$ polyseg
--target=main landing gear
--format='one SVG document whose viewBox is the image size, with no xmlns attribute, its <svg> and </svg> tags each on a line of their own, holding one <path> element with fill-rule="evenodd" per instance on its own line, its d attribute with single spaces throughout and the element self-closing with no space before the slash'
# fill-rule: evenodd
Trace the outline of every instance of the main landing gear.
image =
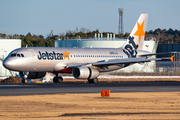
<svg viewBox="0 0 180 120">
<path fill-rule="evenodd" d="M 53 82 L 56 83 L 63 83 L 63 79 L 60 75 L 59 77 L 57 72 L 55 75 L 57 75 L 53 78 Z"/>
<path fill-rule="evenodd" d="M 63 83 L 63 78 L 60 76 L 56 76 L 53 78 L 53 82 L 56 83 Z M 94 78 L 96 79 L 88 79 L 89 84 L 90 83 L 94 83 L 94 84 L 98 83 L 98 78 Z"/>
<path fill-rule="evenodd" d="M 53 82 L 56 83 L 63 83 L 63 78 L 60 76 L 58 76 L 58 73 L 53 73 L 56 75 L 53 79 Z M 93 78 L 95 79 L 88 79 L 89 84 L 90 83 L 94 83 L 94 84 L 98 83 L 98 78 Z"/>
<path fill-rule="evenodd" d="M 96 83 L 94 84 L 98 83 L 98 78 L 94 78 L 96 79 L 88 79 L 88 82 L 91 83 Z"/>
<path fill-rule="evenodd" d="M 56 83 L 63 83 L 63 78 L 60 76 L 57 77 L 56 75 L 53 79 L 53 82 Z"/>
</svg>

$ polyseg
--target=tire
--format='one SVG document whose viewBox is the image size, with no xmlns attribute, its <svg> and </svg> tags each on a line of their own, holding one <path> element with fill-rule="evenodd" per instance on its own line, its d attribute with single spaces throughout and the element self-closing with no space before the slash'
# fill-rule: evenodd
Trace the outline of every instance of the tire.
<svg viewBox="0 0 180 120">
<path fill-rule="evenodd" d="M 93 83 L 96 83 L 94 84 L 98 83 L 98 78 L 94 78 L 96 79 L 93 79 Z"/>
<path fill-rule="evenodd" d="M 54 83 L 58 83 L 58 77 L 54 77 L 53 80 Z"/>
<path fill-rule="evenodd" d="M 96 79 L 88 79 L 89 84 L 90 83 L 94 83 L 94 84 L 98 83 L 98 78 L 94 78 Z"/>
<path fill-rule="evenodd" d="M 63 79 L 60 75 L 58 78 L 58 82 L 61 83 L 63 83 Z"/>
<path fill-rule="evenodd" d="M 89 84 L 90 83 L 93 83 L 92 79 L 88 79 Z"/>
<path fill-rule="evenodd" d="M 22 82 L 23 83 L 25 83 L 25 79 L 23 77 Z"/>
<path fill-rule="evenodd" d="M 22 82 L 23 83 L 28 83 L 27 79 L 24 79 L 23 77 Z"/>
</svg>

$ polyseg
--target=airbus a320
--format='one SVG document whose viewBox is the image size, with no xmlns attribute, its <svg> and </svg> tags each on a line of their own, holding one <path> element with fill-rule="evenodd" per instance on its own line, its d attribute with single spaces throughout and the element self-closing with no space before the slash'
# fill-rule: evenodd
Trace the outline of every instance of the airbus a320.
<svg viewBox="0 0 180 120">
<path fill-rule="evenodd" d="M 98 77 L 101 72 L 105 72 L 112 71 L 123 68 L 136 63 L 140 63 L 149 62 L 153 60 L 160 60 L 163 58 L 154 58 L 152 59 L 148 56 L 154 55 L 149 52 L 142 49 L 144 41 L 145 34 L 148 17 L 148 14 L 141 14 L 127 40 L 124 45 L 119 47 L 115 49 L 107 48 L 69 48 L 47 47 L 29 47 L 19 48 L 14 50 L 7 56 L 3 62 L 3 66 L 9 70 L 18 71 L 23 79 L 22 81 L 24 84 L 26 79 L 35 79 L 43 77 L 46 75 L 46 71 L 55 74 L 53 81 L 55 83 L 63 83 L 63 78 L 57 73 L 72 73 L 73 77 L 77 79 L 87 79 L 89 83 L 98 83 Z"/>
</svg>

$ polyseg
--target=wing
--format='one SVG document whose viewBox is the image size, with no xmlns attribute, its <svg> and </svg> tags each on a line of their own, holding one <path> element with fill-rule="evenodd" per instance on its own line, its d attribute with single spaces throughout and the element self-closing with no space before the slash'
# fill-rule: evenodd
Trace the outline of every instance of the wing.
<svg viewBox="0 0 180 120">
<path fill-rule="evenodd" d="M 170 54 L 175 53 L 173 52 L 166 52 L 164 53 L 158 53 L 148 54 L 138 55 L 142 57 L 157 55 Z"/>
<path fill-rule="evenodd" d="M 175 52 L 165 52 L 163 53 L 159 53 L 149 54 L 137 55 L 140 57 L 147 57 L 155 55 L 160 55 L 167 54 L 175 54 Z M 173 62 L 174 55 L 173 56 L 166 58 L 161 58 L 164 59 L 169 59 Z"/>
<path fill-rule="evenodd" d="M 71 63 L 67 65 L 66 68 L 70 68 L 79 67 L 84 65 L 93 64 L 91 63 Z"/>
<path fill-rule="evenodd" d="M 162 60 L 162 58 L 158 58 L 148 59 L 145 57 L 142 57 L 138 58 L 131 58 L 117 59 L 112 59 L 107 61 L 103 61 L 102 63 L 102 61 L 93 63 L 92 65 L 97 66 L 107 66 L 119 64 L 127 64 L 138 63 L 151 62 L 153 60 Z"/>
<path fill-rule="evenodd" d="M 72 63 L 67 65 L 66 68 L 70 68 L 79 67 L 85 65 L 98 66 L 96 67 L 103 66 L 109 66 L 119 64 L 127 64 L 138 63 L 151 62 L 153 60 L 162 60 L 162 58 L 159 58 L 147 59 L 147 57 L 142 57 L 138 58 L 131 58 L 117 59 L 111 59 L 107 61 L 104 60 L 95 62 L 93 63 Z"/>
</svg>

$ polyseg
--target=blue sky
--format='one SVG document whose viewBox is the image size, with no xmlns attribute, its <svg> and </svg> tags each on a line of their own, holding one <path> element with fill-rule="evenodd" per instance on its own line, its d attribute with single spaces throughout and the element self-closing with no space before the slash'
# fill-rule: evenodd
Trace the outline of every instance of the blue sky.
<svg viewBox="0 0 180 120">
<path fill-rule="evenodd" d="M 180 30 L 180 0 L 0 0 L 0 33 L 13 34 L 21 34 L 26 35 L 29 31 L 31 34 L 42 35 L 47 36 L 51 30 L 55 30 L 53 33 L 58 35 L 64 33 L 69 30 L 75 30 L 77 25 L 79 28 L 85 28 L 91 31 L 98 29 L 101 32 L 111 32 L 118 33 L 118 23 L 119 19 L 118 12 L 118 8 L 124 8 L 124 32 L 131 32 L 132 29 L 138 18 L 141 13 L 149 13 L 149 17 L 147 27 L 147 31 L 151 30 L 155 30 L 157 28 L 166 29 L 170 28 Z"/>
</svg>

